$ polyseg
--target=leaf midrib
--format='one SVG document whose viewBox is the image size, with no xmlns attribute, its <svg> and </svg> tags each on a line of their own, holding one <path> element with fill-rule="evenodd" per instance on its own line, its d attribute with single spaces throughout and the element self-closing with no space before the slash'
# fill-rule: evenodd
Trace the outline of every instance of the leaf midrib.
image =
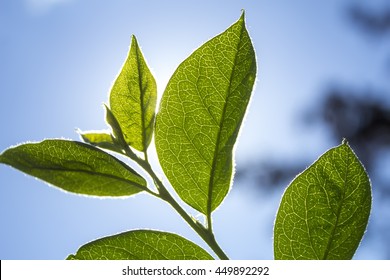
<svg viewBox="0 0 390 280">
<path fill-rule="evenodd" d="M 335 233 L 339 223 L 339 221 L 341 210 L 345 200 L 345 193 L 348 175 L 349 168 L 350 162 L 350 154 L 348 153 L 346 160 L 347 163 L 345 169 L 345 174 L 343 182 L 342 197 L 338 206 L 336 213 L 336 220 L 331 233 L 329 237 L 329 239 L 327 243 L 327 246 L 324 253 L 323 260 L 327 260 L 329 254 L 331 250 L 331 248 L 334 238 Z"/>
<path fill-rule="evenodd" d="M 140 107 L 141 115 L 142 135 L 142 150 L 145 154 L 146 157 L 147 142 L 146 139 L 145 114 L 146 116 L 144 109 L 144 97 L 145 93 L 143 92 L 142 83 L 139 54 L 138 43 L 135 37 L 134 36 L 135 46 L 135 51 L 137 68 L 138 76 L 138 84 L 140 95 Z"/>
<path fill-rule="evenodd" d="M 226 90 L 226 95 L 227 97 L 223 107 L 222 116 L 220 120 L 216 143 L 213 160 L 210 172 L 211 172 L 210 176 L 208 192 L 207 210 L 206 214 L 208 222 L 209 222 L 208 226 L 211 227 L 211 223 L 212 201 L 212 196 L 215 176 L 215 172 L 219 151 L 219 147 L 221 139 L 221 133 L 224 126 L 224 120 L 226 113 L 228 102 L 230 98 L 232 93 L 231 89 L 232 85 L 232 78 L 235 71 L 235 67 L 237 60 L 239 49 L 240 44 L 241 46 L 241 40 L 243 35 L 244 29 L 243 27 L 244 23 L 241 23 L 240 29 L 241 27 L 238 43 L 236 47 L 236 50 L 234 59 L 234 63 L 231 71 L 229 80 L 229 84 Z"/>
<path fill-rule="evenodd" d="M 37 168 L 33 167 L 29 169 L 32 170 L 42 170 L 46 171 L 65 172 L 69 172 L 82 173 L 87 174 L 93 176 L 99 176 L 117 180 L 129 184 L 138 188 L 145 191 L 145 187 L 137 183 L 124 178 L 118 177 L 114 175 L 92 171 L 76 169 L 57 168 L 51 167 L 41 167 Z"/>
</svg>

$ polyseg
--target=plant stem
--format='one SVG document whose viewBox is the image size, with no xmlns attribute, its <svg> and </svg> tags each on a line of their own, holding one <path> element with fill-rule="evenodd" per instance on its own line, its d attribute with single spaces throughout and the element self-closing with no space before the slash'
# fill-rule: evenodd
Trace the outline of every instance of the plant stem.
<svg viewBox="0 0 390 280">
<path fill-rule="evenodd" d="M 125 151 L 127 156 L 135 161 L 150 175 L 154 182 L 158 190 L 158 194 L 150 191 L 153 195 L 158 197 L 170 204 L 178 213 L 198 234 L 209 246 L 221 260 L 228 260 L 228 257 L 221 248 L 217 242 L 210 226 L 211 222 L 211 217 L 207 217 L 208 221 L 208 227 L 206 228 L 203 224 L 198 221 L 194 219 L 179 205 L 175 199 L 174 199 L 150 166 L 149 162 L 138 157 L 133 153 L 129 147 L 126 147 Z M 145 158 L 147 158 L 145 152 Z"/>
<path fill-rule="evenodd" d="M 163 185 L 161 181 L 157 178 L 155 178 L 155 173 L 151 174 L 151 175 L 155 181 L 155 183 L 159 185 L 159 189 L 160 197 L 171 205 L 181 216 L 198 234 L 210 247 L 217 255 L 221 260 L 228 260 L 227 256 L 220 247 L 216 241 L 214 235 L 210 229 L 204 227 L 204 225 L 189 216 L 186 211 L 182 208 L 170 194 Z"/>
</svg>

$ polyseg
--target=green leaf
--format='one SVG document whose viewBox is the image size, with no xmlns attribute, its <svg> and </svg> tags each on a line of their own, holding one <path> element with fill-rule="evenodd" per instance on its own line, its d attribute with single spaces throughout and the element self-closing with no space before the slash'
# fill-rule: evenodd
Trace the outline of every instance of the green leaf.
<svg viewBox="0 0 390 280">
<path fill-rule="evenodd" d="M 111 90 L 110 97 L 110 107 L 112 112 L 115 116 L 120 126 L 127 144 L 140 151 L 145 152 L 151 140 L 154 126 L 155 110 L 157 95 L 157 88 L 155 80 L 144 59 L 135 37 L 133 36 L 130 50 L 126 61 Z"/>
<path fill-rule="evenodd" d="M 84 141 L 88 143 L 93 145 L 106 144 L 114 144 L 112 138 L 111 134 L 104 132 L 79 132 Z"/>
<path fill-rule="evenodd" d="M 213 259 L 205 250 L 192 242 L 178 235 L 170 233 L 150 230 L 135 230 L 99 239 L 86 244 L 79 248 L 76 254 L 68 256 L 67 260 L 155 260 L 209 260 Z"/>
<path fill-rule="evenodd" d="M 121 150 L 114 142 L 111 134 L 104 132 L 84 132 L 78 131 L 81 136 L 84 142 L 95 146 L 101 148 L 110 150 L 116 152 L 121 153 L 122 151 Z"/>
<path fill-rule="evenodd" d="M 110 109 L 105 105 L 106 113 L 106 119 L 107 123 L 111 126 L 113 133 L 114 138 L 113 139 L 114 143 L 121 148 L 126 148 L 124 147 L 128 145 L 127 144 L 124 138 L 124 136 L 121 128 L 116 118 Z"/>
<path fill-rule="evenodd" d="M 191 54 L 176 70 L 169 82 L 162 98 L 159 112 L 157 116 L 155 138 L 157 152 L 162 167 L 168 179 L 180 197 L 187 203 L 202 213 L 208 215 L 219 206 L 228 192 L 231 184 L 233 164 L 233 148 L 248 104 L 255 79 L 256 71 L 256 62 L 254 50 L 248 33 L 245 29 L 244 12 L 239 20 L 225 31 L 207 42 Z"/>
<path fill-rule="evenodd" d="M 139 192 L 146 189 L 146 181 L 132 169 L 119 160 L 103 151 L 92 146 L 80 142 L 64 140 L 46 140 L 41 142 L 24 144 L 11 148 L 3 152 L 0 156 L 0 162 L 11 166 L 19 170 L 43 180 L 64 190 L 75 193 L 98 196 L 128 196 Z"/>
<path fill-rule="evenodd" d="M 361 240 L 367 225 L 371 207 L 371 187 L 369 178 L 364 168 L 348 144 L 345 140 L 341 145 L 331 149 L 324 154 L 306 170 L 294 179 L 284 193 L 277 215 L 274 228 L 274 251 L 275 259 L 351 259 L 355 252 Z"/>
</svg>

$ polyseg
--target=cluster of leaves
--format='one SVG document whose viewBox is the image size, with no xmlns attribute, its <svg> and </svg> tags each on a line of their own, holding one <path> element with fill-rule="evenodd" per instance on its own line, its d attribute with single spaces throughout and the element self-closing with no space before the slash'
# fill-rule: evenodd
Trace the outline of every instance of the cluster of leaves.
<svg viewBox="0 0 390 280">
<path fill-rule="evenodd" d="M 130 196 L 143 191 L 169 203 L 210 247 L 220 259 L 229 259 L 213 237 L 212 214 L 230 191 L 233 173 L 233 150 L 250 98 L 256 75 L 256 59 L 253 46 L 245 26 L 244 12 L 241 17 L 225 31 L 202 45 L 177 67 L 165 90 L 156 116 L 157 89 L 155 80 L 146 63 L 136 40 L 133 35 L 129 54 L 110 92 L 109 104 L 106 108 L 106 119 L 111 132 L 81 132 L 83 142 L 56 139 L 24 144 L 7 149 L 0 156 L 0 162 L 6 164 L 72 193 L 103 197 Z M 367 173 L 345 140 L 341 145 L 328 151 L 293 181 L 284 194 L 275 223 L 275 259 L 348 259 L 352 257 L 365 231 L 371 206 L 371 188 Z M 134 230 L 96 240 L 81 247 L 76 254 L 70 255 L 67 259 L 214 259 L 207 251 L 185 238 L 172 233 L 149 230 Z M 148 151 L 153 136 L 160 164 L 170 183 L 181 199 L 205 217 L 205 224 L 190 216 L 171 195 L 154 171 L 148 160 Z M 117 153 L 128 157 L 135 164 L 139 165 L 151 179 L 152 185 L 128 165 L 111 154 Z"/>
</svg>

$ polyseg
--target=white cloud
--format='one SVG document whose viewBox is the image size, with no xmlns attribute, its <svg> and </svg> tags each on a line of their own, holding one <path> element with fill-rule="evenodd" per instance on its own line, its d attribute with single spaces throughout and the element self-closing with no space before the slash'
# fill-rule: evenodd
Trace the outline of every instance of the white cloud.
<svg viewBox="0 0 390 280">
<path fill-rule="evenodd" d="M 25 0 L 26 5 L 29 11 L 35 14 L 41 14 L 47 12 L 54 7 L 60 4 L 67 3 L 65 2 L 69 2 L 72 0 Z"/>
</svg>

